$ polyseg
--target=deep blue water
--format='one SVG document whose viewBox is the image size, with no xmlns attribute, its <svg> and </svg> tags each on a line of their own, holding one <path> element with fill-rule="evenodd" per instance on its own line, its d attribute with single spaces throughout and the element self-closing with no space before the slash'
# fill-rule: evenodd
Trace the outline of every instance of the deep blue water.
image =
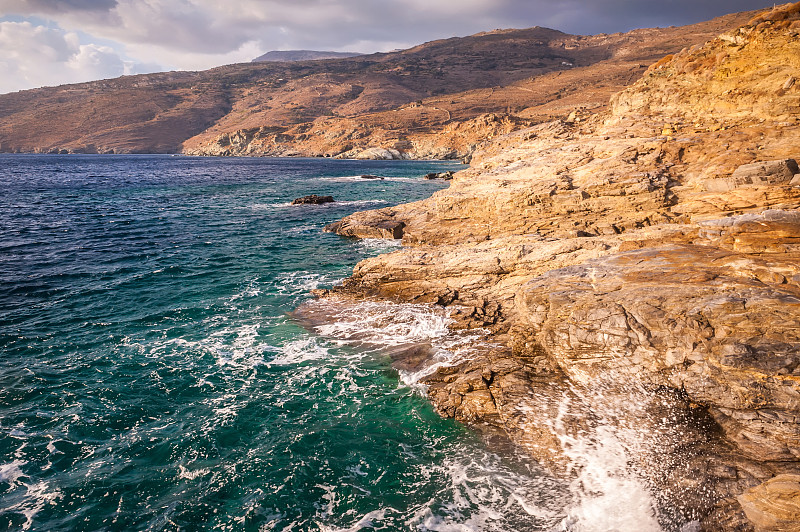
<svg viewBox="0 0 800 532">
<path fill-rule="evenodd" d="M 391 243 L 350 240 L 321 232 L 323 225 L 355 211 L 424 198 L 447 184 L 421 179 L 426 172 L 456 169 L 457 165 L 432 162 L 371 162 L 283 159 L 217 159 L 159 156 L 30 156 L 0 156 L 0 521 L 0 530 L 533 530 L 557 522 L 559 513 L 542 500 L 544 478 L 525 459 L 488 453 L 480 438 L 464 427 L 437 416 L 418 389 L 393 370 L 385 353 L 304 329 L 288 314 L 307 299 L 309 288 L 329 286 L 346 277 L 360 259 L 393 249 Z M 393 335 L 442 337 L 444 318 L 412 307 L 365 308 L 363 318 L 343 319 L 345 328 L 363 325 L 392 345 Z M 292 198 L 311 193 L 334 195 L 338 202 L 322 206 L 289 206 Z M 384 316 L 403 314 L 406 324 L 388 326 Z M 381 174 L 386 180 L 349 179 L 360 174 Z"/>
</svg>

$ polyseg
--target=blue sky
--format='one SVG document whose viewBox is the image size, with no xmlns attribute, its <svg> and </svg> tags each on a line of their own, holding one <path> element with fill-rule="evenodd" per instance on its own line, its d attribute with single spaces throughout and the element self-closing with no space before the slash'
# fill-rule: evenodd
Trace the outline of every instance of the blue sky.
<svg viewBox="0 0 800 532">
<path fill-rule="evenodd" d="M 230 0 L 223 2 L 216 0 L 0 0 L 0 93 L 36 87 L 164 70 L 193 70 L 249 60 L 269 50 L 306 49 L 370 52 L 404 48 L 426 41 L 499 28 L 545 26 L 572 33 L 590 34 L 626 31 L 634 28 L 690 24 L 732 12 L 772 7 L 772 3 L 756 0 L 526 0 Z"/>
</svg>

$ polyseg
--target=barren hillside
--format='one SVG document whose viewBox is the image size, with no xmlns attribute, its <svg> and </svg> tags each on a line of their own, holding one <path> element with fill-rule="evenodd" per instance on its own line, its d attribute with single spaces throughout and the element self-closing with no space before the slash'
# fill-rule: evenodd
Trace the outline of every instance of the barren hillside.
<svg viewBox="0 0 800 532">
<path fill-rule="evenodd" d="M 542 118 L 567 114 L 576 107 L 605 105 L 608 95 L 638 78 L 650 62 L 741 24 L 749 15 L 738 14 L 683 28 L 639 30 L 627 34 L 575 36 L 543 28 L 497 31 L 431 42 L 404 51 L 336 60 L 231 65 L 201 72 L 177 72 L 135 76 L 0 95 L 0 152 L 180 152 L 221 155 L 310 155 L 355 156 L 371 147 L 396 149 L 410 157 L 466 156 L 484 137 L 504 133 Z M 499 116 L 470 122 L 488 112 Z"/>
</svg>

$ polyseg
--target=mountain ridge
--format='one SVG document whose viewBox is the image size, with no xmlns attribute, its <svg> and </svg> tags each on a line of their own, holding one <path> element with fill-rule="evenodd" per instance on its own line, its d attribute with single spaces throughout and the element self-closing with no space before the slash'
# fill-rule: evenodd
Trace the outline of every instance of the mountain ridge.
<svg viewBox="0 0 800 532">
<path fill-rule="evenodd" d="M 313 60 L 336 59 L 355 57 L 366 54 L 354 52 L 322 51 L 308 50 L 272 50 L 252 60 L 251 62 L 267 62 L 271 61 L 278 62 L 289 62 Z"/>
</svg>

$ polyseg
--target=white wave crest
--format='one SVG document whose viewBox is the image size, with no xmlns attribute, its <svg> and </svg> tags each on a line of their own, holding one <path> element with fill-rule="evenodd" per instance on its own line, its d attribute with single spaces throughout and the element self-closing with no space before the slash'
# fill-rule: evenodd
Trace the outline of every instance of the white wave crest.
<svg viewBox="0 0 800 532">
<path fill-rule="evenodd" d="M 379 183 L 387 181 L 398 182 L 417 182 L 421 181 L 421 177 L 398 177 L 386 176 L 364 177 L 360 175 L 356 175 L 352 176 L 322 177 L 318 180 L 328 182 L 354 182 L 375 183 Z"/>
<path fill-rule="evenodd" d="M 322 323 L 314 326 L 315 331 L 323 336 L 337 340 L 343 344 L 378 349 L 417 346 L 430 346 L 431 358 L 415 371 L 400 371 L 401 380 L 409 385 L 415 385 L 424 376 L 442 366 L 457 364 L 472 355 L 487 331 L 482 330 L 454 331 L 448 327 L 452 320 L 449 316 L 450 310 L 415 304 L 399 304 L 369 301 L 357 303 L 335 299 L 325 299 L 308 303 L 314 307 L 312 311 Z"/>
<path fill-rule="evenodd" d="M 278 355 L 266 364 L 270 366 L 285 365 L 295 365 L 310 361 L 320 360 L 326 358 L 329 354 L 329 350 L 320 345 L 317 339 L 310 337 L 305 337 L 290 342 L 283 346 Z"/>
<path fill-rule="evenodd" d="M 39 482 L 31 485 L 20 483 L 27 489 L 21 501 L 0 510 L 0 512 L 14 513 L 22 515 L 26 521 L 21 525 L 21 530 L 30 530 L 34 523 L 33 521 L 37 514 L 48 505 L 55 505 L 58 500 L 62 498 L 61 492 L 55 489 L 51 489 L 47 483 L 43 482 Z"/>
<path fill-rule="evenodd" d="M 375 205 L 388 204 L 389 202 L 385 200 L 379 199 L 367 199 L 363 200 L 336 200 L 334 204 L 339 205 L 356 206 Z"/>
<path fill-rule="evenodd" d="M 352 200 L 335 199 L 334 202 L 325 203 L 320 205 L 307 203 L 293 205 L 292 202 L 262 203 L 251 204 L 249 208 L 254 211 L 274 211 L 289 208 L 314 208 L 336 206 L 342 206 L 340 205 L 351 206 L 377 205 L 390 203 L 383 199 L 374 199 Z"/>
<path fill-rule="evenodd" d="M 243 299 L 255 297 L 261 294 L 261 289 L 259 285 L 258 281 L 253 279 L 253 280 L 248 281 L 246 286 L 239 292 L 231 296 L 230 299 L 231 302 Z"/>
<path fill-rule="evenodd" d="M 27 462 L 19 460 L 14 460 L 14 461 L 6 464 L 0 465 L 0 481 L 13 486 L 17 485 L 18 478 L 25 476 L 20 467 L 26 464 Z"/>
<path fill-rule="evenodd" d="M 502 531 L 518 529 L 542 530 L 558 521 L 563 497 L 555 481 L 539 472 L 532 473 L 528 470 L 517 471 L 507 466 L 499 456 L 491 453 L 472 454 L 463 449 L 463 455 L 447 458 L 441 468 L 445 474 L 448 483 L 445 492 L 450 500 L 435 504 L 433 499 L 419 508 L 406 524 L 421 530 L 441 532 L 482 531 Z"/>
<path fill-rule="evenodd" d="M 322 274 L 306 271 L 297 271 L 284 274 L 277 279 L 278 293 L 286 295 L 298 295 L 305 294 L 314 289 L 324 286 L 333 286 L 341 283 L 342 279 L 329 274 Z"/>
</svg>

